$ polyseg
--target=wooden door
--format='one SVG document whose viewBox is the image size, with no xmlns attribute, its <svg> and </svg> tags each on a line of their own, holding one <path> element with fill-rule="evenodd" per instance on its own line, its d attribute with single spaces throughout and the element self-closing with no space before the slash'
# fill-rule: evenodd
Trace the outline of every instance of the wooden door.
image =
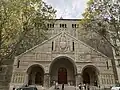
<svg viewBox="0 0 120 90">
<path fill-rule="evenodd" d="M 60 84 L 65 83 L 63 84 L 67 84 L 67 72 L 66 68 L 62 67 L 58 69 L 58 83 Z"/>
</svg>

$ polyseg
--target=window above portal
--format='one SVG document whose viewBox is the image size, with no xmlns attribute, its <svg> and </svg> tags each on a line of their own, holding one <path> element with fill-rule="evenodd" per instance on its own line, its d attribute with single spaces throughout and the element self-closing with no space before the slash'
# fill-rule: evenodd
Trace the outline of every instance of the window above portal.
<svg viewBox="0 0 120 90">
<path fill-rule="evenodd" d="M 65 24 L 60 24 L 60 28 L 67 28 L 67 25 Z"/>
<path fill-rule="evenodd" d="M 120 59 L 118 59 L 118 66 L 120 66 Z"/>
<path fill-rule="evenodd" d="M 50 28 L 54 28 L 54 24 L 47 24 L 47 27 Z"/>
<path fill-rule="evenodd" d="M 72 28 L 78 28 L 79 26 L 79 24 L 72 24 Z"/>
</svg>

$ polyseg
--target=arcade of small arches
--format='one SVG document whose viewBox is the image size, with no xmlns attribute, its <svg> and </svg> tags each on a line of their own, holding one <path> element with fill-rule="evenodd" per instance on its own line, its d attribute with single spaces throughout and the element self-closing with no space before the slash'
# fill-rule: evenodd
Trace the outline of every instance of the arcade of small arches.
<svg viewBox="0 0 120 90">
<path fill-rule="evenodd" d="M 49 73 L 50 74 L 45 74 L 44 68 L 38 64 L 33 65 L 28 68 L 27 73 L 27 84 L 30 85 L 38 85 L 45 86 L 47 82 L 50 85 L 46 85 L 50 87 L 51 86 L 55 84 L 56 81 L 59 84 L 63 84 L 61 83 L 72 85 L 76 85 L 80 83 L 84 84 L 88 84 L 93 86 L 97 86 L 99 84 L 99 80 L 98 77 L 99 73 L 98 69 L 94 66 L 92 65 L 88 65 L 83 68 L 80 75 L 79 73 L 78 75 L 77 70 L 77 68 L 74 62 L 74 61 L 67 57 L 59 57 L 57 58 L 53 61 L 51 63 L 49 69 Z M 46 80 L 46 75 L 47 75 L 47 79 Z"/>
</svg>

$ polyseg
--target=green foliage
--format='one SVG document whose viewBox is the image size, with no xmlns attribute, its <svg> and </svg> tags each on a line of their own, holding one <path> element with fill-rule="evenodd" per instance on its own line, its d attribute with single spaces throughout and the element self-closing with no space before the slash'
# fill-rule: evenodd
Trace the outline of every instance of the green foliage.
<svg viewBox="0 0 120 90">
<path fill-rule="evenodd" d="M 56 9 L 55 11 L 53 8 L 42 1 L 40 0 L 1 0 L 0 5 L 0 55 L 1 59 L 0 61 L 1 63 L 4 59 L 13 58 L 14 58 L 14 56 L 18 55 L 30 48 L 39 43 L 45 39 L 47 39 L 47 34 L 46 32 L 47 28 L 45 24 L 45 23 L 49 22 L 46 20 L 49 19 L 55 18 Z"/>
<path fill-rule="evenodd" d="M 91 31 L 97 33 L 101 38 L 102 36 L 102 40 L 105 40 L 103 41 L 109 43 L 108 46 L 109 47 L 110 45 L 113 49 L 114 47 L 115 53 L 116 55 L 114 56 L 119 56 L 120 54 L 120 43 L 119 45 L 120 41 L 120 3 L 119 5 L 120 1 L 118 0 L 90 0 L 88 4 L 88 6 L 85 12 L 84 14 L 83 12 L 84 19 L 80 21 L 82 29 L 82 30 Z M 113 70 L 116 84 L 118 80 L 116 65 L 114 60 L 115 59 L 111 60 L 113 66 Z M 113 56 L 112 58 L 114 58 Z"/>
<path fill-rule="evenodd" d="M 120 36 L 119 34 L 120 30 L 119 26 L 120 28 L 120 9 L 119 11 L 120 6 L 120 4 L 119 6 L 120 1 L 114 1 L 114 2 L 111 0 L 96 0 L 98 1 L 94 0 L 90 0 L 88 3 L 88 6 L 85 12 L 84 14 L 83 12 L 84 19 L 80 22 L 82 26 L 82 28 L 86 28 L 93 31 L 97 33 L 102 37 L 108 42 L 109 42 L 110 45 L 118 51 L 119 51 L 118 47 L 114 42 L 113 44 L 107 36 L 110 35 L 111 38 L 112 36 L 112 40 L 113 38 L 116 43 L 116 40 L 119 40 L 120 43 Z"/>
</svg>

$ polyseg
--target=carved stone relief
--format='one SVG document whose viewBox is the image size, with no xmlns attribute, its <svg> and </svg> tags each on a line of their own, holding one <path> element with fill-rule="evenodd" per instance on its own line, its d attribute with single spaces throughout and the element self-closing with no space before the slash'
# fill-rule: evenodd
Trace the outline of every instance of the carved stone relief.
<svg viewBox="0 0 120 90">
<path fill-rule="evenodd" d="M 47 64 L 45 67 L 45 73 L 49 73 L 49 66 Z"/>
<path fill-rule="evenodd" d="M 101 74 L 101 78 L 102 84 L 114 84 L 114 78 L 113 74 Z"/>
<path fill-rule="evenodd" d="M 63 33 L 60 37 L 55 40 L 55 50 L 53 51 L 58 52 L 70 52 L 71 50 L 71 45 L 70 38 L 66 36 L 67 35 Z"/>
<path fill-rule="evenodd" d="M 51 60 L 51 54 L 49 53 L 36 53 L 36 56 L 35 54 L 36 59 L 34 60 L 38 60 L 42 61 L 47 60 Z"/>
<path fill-rule="evenodd" d="M 25 74 L 20 72 L 15 72 L 13 75 L 12 83 L 24 83 Z"/>
<path fill-rule="evenodd" d="M 44 76 L 44 87 L 49 87 L 50 83 L 50 78 L 49 74 L 46 73 Z"/>
<path fill-rule="evenodd" d="M 81 69 L 82 67 L 81 66 L 77 66 L 77 73 L 81 73 L 82 70 Z"/>
</svg>

